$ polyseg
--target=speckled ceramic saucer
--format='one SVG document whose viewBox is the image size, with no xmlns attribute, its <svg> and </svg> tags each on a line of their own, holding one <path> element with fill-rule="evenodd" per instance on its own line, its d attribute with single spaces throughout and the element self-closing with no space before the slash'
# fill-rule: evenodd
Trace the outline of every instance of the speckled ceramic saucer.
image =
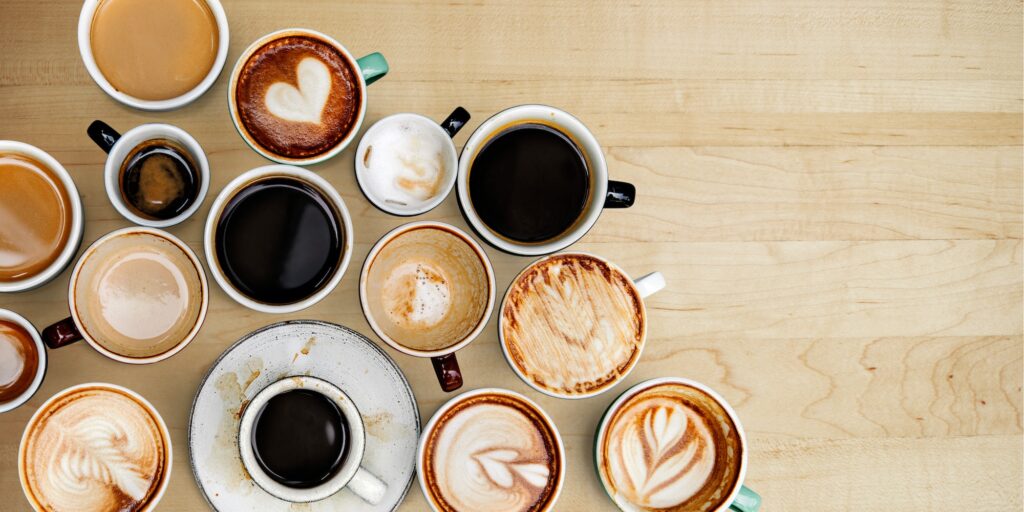
<svg viewBox="0 0 1024 512">
<path fill-rule="evenodd" d="M 290 321 L 270 325 L 246 335 L 225 351 L 212 366 L 199 388 L 191 412 L 188 435 L 191 466 L 198 485 L 213 509 L 225 511 L 247 510 L 274 511 L 307 510 L 388 511 L 396 509 L 406 494 L 414 476 L 416 447 L 420 429 L 420 420 L 414 396 L 403 374 L 391 358 L 363 335 L 342 326 L 320 321 Z M 244 407 L 263 387 L 290 375 L 308 375 L 329 381 L 350 396 L 362 414 L 366 432 L 366 445 L 362 465 L 389 485 L 384 498 L 378 505 L 369 505 L 345 488 L 327 499 L 307 504 L 292 504 L 273 497 L 253 482 L 242 465 L 237 442 L 238 422 Z"/>
</svg>

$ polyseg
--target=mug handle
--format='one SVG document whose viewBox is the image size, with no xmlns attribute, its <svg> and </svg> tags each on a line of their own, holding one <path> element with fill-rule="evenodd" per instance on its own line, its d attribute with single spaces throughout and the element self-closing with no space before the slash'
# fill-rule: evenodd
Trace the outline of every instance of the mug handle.
<svg viewBox="0 0 1024 512">
<path fill-rule="evenodd" d="M 460 368 L 458 362 L 454 353 L 432 357 L 431 361 L 439 383 L 443 391 L 447 392 L 451 392 L 459 388 L 463 385 L 463 381 Z"/>
<path fill-rule="evenodd" d="M 744 485 L 745 486 L 741 486 L 740 490 L 729 507 L 730 510 L 741 512 L 755 512 L 759 510 L 762 500 L 761 496 L 757 493 Z"/>
<path fill-rule="evenodd" d="M 72 317 L 68 317 L 49 326 L 42 330 L 41 336 L 46 345 L 51 349 L 55 349 L 63 347 L 83 339 L 81 332 L 75 323 Z"/>
<path fill-rule="evenodd" d="M 450 138 L 454 138 L 455 136 L 468 121 L 471 117 L 469 112 L 459 105 L 441 124 L 442 129 L 448 134 Z"/>
<path fill-rule="evenodd" d="M 348 488 L 363 500 L 372 505 L 376 505 L 382 500 L 387 488 L 386 484 L 377 477 L 362 467 L 359 467 L 356 472 L 346 486 Z"/>
<path fill-rule="evenodd" d="M 103 150 L 108 154 L 121 136 L 117 131 L 102 121 L 98 120 L 94 120 L 87 129 L 88 136 Z"/>
<path fill-rule="evenodd" d="M 378 52 L 374 52 L 356 60 L 367 86 L 388 74 L 389 67 L 387 62 L 382 54 Z"/>
<path fill-rule="evenodd" d="M 636 279 L 634 282 L 641 298 L 645 298 L 661 290 L 667 285 L 664 276 L 659 272 L 653 272 Z"/>
<path fill-rule="evenodd" d="M 636 189 L 633 184 L 619 181 L 609 180 L 607 192 L 604 205 L 605 208 L 629 208 L 635 203 Z"/>
</svg>

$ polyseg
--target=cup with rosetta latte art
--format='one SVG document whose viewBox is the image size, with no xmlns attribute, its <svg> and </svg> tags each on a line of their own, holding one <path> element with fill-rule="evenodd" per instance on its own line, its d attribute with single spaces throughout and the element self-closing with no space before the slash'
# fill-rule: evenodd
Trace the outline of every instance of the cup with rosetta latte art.
<svg viewBox="0 0 1024 512">
<path fill-rule="evenodd" d="M 681 512 L 685 511 L 720 512 L 727 511 L 756 512 L 762 500 L 758 494 L 743 485 L 748 459 L 746 437 L 736 414 L 720 395 L 700 383 L 680 378 L 659 378 L 643 382 L 627 390 L 608 407 L 597 429 L 594 448 L 595 465 L 601 484 L 618 507 L 625 512 Z"/>
<path fill-rule="evenodd" d="M 164 493 L 169 482 L 172 465 L 172 445 L 167 427 L 157 410 L 139 394 L 120 386 L 102 383 L 88 383 L 67 388 L 47 400 L 29 420 L 21 440 L 18 457 L 19 476 L 26 498 L 33 508 L 40 511 L 71 510 L 82 512 L 117 510 L 149 511 L 154 509 Z"/>
</svg>

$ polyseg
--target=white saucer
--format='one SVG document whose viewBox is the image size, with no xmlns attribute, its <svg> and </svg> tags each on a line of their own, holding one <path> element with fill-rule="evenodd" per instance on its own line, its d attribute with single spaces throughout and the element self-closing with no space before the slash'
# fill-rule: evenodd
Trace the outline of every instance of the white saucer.
<svg viewBox="0 0 1024 512">
<path fill-rule="evenodd" d="M 363 416 L 366 432 L 365 456 L 361 465 L 389 485 L 383 499 L 376 507 L 366 503 L 346 489 L 326 499 L 301 506 L 303 510 L 388 511 L 396 509 L 408 491 L 413 479 L 420 420 L 415 398 L 403 374 L 390 357 L 364 336 L 348 328 L 322 321 L 289 321 L 269 325 L 244 336 L 224 352 L 212 366 L 200 386 L 193 404 L 188 430 L 189 455 L 196 482 L 209 503 L 215 510 L 232 511 L 240 510 L 279 511 L 293 510 L 292 504 L 273 497 L 253 482 L 242 465 L 237 438 L 240 410 L 265 386 L 290 375 L 309 375 L 329 381 L 350 396 Z"/>
</svg>

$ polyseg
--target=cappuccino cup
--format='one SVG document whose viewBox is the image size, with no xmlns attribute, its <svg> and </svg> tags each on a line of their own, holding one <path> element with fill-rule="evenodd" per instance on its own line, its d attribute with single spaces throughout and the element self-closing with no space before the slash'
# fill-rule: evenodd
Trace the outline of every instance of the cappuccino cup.
<svg viewBox="0 0 1024 512">
<path fill-rule="evenodd" d="M 132 227 L 114 231 L 97 240 L 85 250 L 74 269 L 69 282 L 68 299 L 71 316 L 47 327 L 42 332 L 42 339 L 49 348 L 56 349 L 83 339 L 98 352 L 114 360 L 131 364 L 147 364 L 164 360 L 181 351 L 196 337 L 206 316 L 208 305 L 208 287 L 206 278 L 198 258 L 184 242 L 168 233 L 150 228 Z"/>
<path fill-rule="evenodd" d="M 462 374 L 454 352 L 469 344 L 484 328 L 492 310 L 495 296 L 493 271 L 489 260 L 479 245 L 467 234 L 455 227 L 441 222 L 422 221 L 405 224 L 384 235 L 371 249 L 362 268 L 359 284 L 360 305 L 369 325 L 380 338 L 393 348 L 410 356 L 430 358 L 440 385 L 448 393 L 462 386 Z"/>
<path fill-rule="evenodd" d="M 27 402 L 38 390 L 46 373 L 47 359 L 43 343 L 35 327 L 24 317 L 10 310 L 0 309 L 0 413 L 12 410 Z"/>
<path fill-rule="evenodd" d="M 290 376 L 271 384 L 259 392 L 245 408 L 239 426 L 239 448 L 243 465 L 256 484 L 270 494 L 287 502 L 300 503 L 317 501 L 330 497 L 345 487 L 370 504 L 378 504 L 386 491 L 386 484 L 361 466 L 365 444 L 365 428 L 361 415 L 352 401 L 341 389 L 322 379 L 306 376 Z"/>
<path fill-rule="evenodd" d="M 747 466 L 748 452 L 745 434 L 735 412 L 721 396 L 700 383 L 683 378 L 658 378 L 643 382 L 625 391 L 607 408 L 597 428 L 594 445 L 594 461 L 601 484 L 617 506 L 627 512 L 667 512 L 699 510 L 710 512 L 757 512 L 761 503 L 761 496 L 743 485 Z"/>
</svg>

